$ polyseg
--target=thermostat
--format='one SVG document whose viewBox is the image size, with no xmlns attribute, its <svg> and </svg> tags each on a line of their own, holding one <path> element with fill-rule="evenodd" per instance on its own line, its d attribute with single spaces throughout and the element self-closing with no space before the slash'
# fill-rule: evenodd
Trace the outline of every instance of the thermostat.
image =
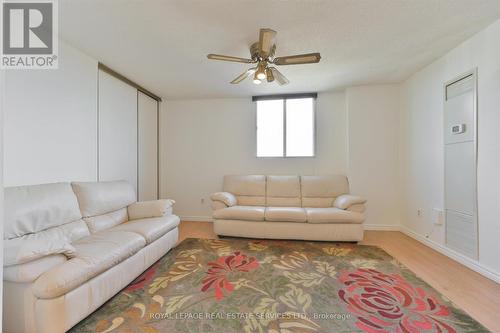
<svg viewBox="0 0 500 333">
<path fill-rule="evenodd" d="M 456 125 L 453 125 L 451 128 L 452 135 L 453 134 L 461 134 L 465 132 L 465 124 L 460 124 Z"/>
</svg>

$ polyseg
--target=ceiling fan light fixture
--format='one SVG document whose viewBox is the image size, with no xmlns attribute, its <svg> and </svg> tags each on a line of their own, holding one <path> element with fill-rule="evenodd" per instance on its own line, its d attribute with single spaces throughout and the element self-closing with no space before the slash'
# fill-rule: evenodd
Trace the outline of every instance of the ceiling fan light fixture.
<svg viewBox="0 0 500 333">
<path fill-rule="evenodd" d="M 257 70 L 254 75 L 253 82 L 254 84 L 258 85 L 262 83 L 261 78 L 260 80 L 258 75 L 259 73 Z"/>
<path fill-rule="evenodd" d="M 258 68 L 256 72 L 256 78 L 260 80 L 262 80 L 266 79 L 266 70 L 265 65 L 261 62 L 260 64 L 259 62 Z"/>
</svg>

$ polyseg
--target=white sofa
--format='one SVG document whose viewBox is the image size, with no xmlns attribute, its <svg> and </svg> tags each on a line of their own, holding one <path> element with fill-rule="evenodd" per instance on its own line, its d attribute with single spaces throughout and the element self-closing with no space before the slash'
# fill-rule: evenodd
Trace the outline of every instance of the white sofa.
<svg viewBox="0 0 500 333">
<path fill-rule="evenodd" d="M 173 247 L 177 243 L 179 218 L 171 213 L 173 201 L 165 200 L 137 202 L 134 188 L 124 181 L 111 182 L 61 183 L 5 188 L 5 194 L 3 331 L 7 333 L 63 333 L 95 310 L 138 276 Z"/>
<path fill-rule="evenodd" d="M 224 176 L 223 192 L 211 194 L 215 234 L 223 236 L 231 236 L 255 238 L 311 240 L 330 241 L 359 241 L 363 239 L 363 224 L 366 199 L 356 196 L 350 195 L 347 177 L 343 176 L 278 176 L 250 175 L 236 176 Z"/>
</svg>

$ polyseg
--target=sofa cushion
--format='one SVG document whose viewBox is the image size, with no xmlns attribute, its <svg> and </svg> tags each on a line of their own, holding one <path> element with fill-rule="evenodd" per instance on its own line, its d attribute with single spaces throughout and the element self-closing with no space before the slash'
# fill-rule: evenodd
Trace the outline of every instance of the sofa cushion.
<svg viewBox="0 0 500 333">
<path fill-rule="evenodd" d="M 54 298 L 63 295 L 103 272 L 135 254 L 146 245 L 145 239 L 138 234 L 131 232 L 106 231 L 106 230 L 81 239 L 72 244 L 76 249 L 76 257 L 69 260 L 55 267 L 44 273 L 37 279 L 33 285 L 33 293 L 40 298 Z"/>
<path fill-rule="evenodd" d="M 306 222 L 306 214 L 305 209 L 298 207 L 267 207 L 265 213 L 265 221 L 288 222 Z"/>
<path fill-rule="evenodd" d="M 221 209 L 214 211 L 213 216 L 216 219 L 234 219 L 239 220 L 260 221 L 264 221 L 265 207 L 253 206 L 233 206 L 227 208 Z"/>
<path fill-rule="evenodd" d="M 31 233 L 35 233 L 50 228 L 66 224 L 81 219 L 81 216 L 76 196 L 73 192 L 69 183 L 55 183 L 53 184 L 48 184 L 12 187 L 5 188 L 4 195 L 4 239 L 9 239 L 19 237 Z"/>
<path fill-rule="evenodd" d="M 265 206 L 266 182 L 266 176 L 262 175 L 228 175 L 224 177 L 224 191 L 231 193 L 236 197 L 238 206 Z"/>
<path fill-rule="evenodd" d="M 101 215 L 89 217 L 83 219 L 86 223 L 91 233 L 95 233 L 100 231 L 105 230 L 125 222 L 128 221 L 128 212 L 127 208 L 121 208 L 121 209 Z"/>
<path fill-rule="evenodd" d="M 305 208 L 307 217 L 307 222 L 310 223 L 362 223 L 364 219 L 364 215 L 362 213 L 354 212 L 343 210 L 336 208 L 330 207 L 332 208 Z"/>
<path fill-rule="evenodd" d="M 265 206 L 266 202 L 266 200 L 265 196 L 253 196 L 239 195 L 241 196 L 236 196 L 237 200 L 237 204 L 243 206 Z"/>
<path fill-rule="evenodd" d="M 74 191 L 78 199 L 81 213 L 84 217 L 89 217 L 106 214 L 126 207 L 136 201 L 136 194 L 132 185 L 125 181 L 108 181 L 104 182 L 73 182 L 72 185 Z"/>
<path fill-rule="evenodd" d="M 301 185 L 302 207 L 332 207 L 336 197 L 340 195 L 349 193 L 349 186 L 347 177 L 340 175 L 333 175 L 331 176 L 301 176 Z"/>
<path fill-rule="evenodd" d="M 26 234 L 18 239 L 31 240 L 44 240 L 61 239 L 65 239 L 71 243 L 81 238 L 88 236 L 90 233 L 86 223 L 82 220 L 79 220 L 62 225 L 54 227 L 35 233 Z"/>
<path fill-rule="evenodd" d="M 300 182 L 298 176 L 275 176 L 271 175 L 267 176 L 266 189 L 266 205 L 269 206 L 296 207 L 301 207 L 300 188 Z"/>
<path fill-rule="evenodd" d="M 161 237 L 165 234 L 179 225 L 180 221 L 179 217 L 175 215 L 168 215 L 161 217 L 140 219 L 132 220 L 121 224 L 108 230 L 111 231 L 125 231 L 132 232 L 136 233 L 140 235 L 145 238 L 147 245 L 153 242 Z"/>
</svg>

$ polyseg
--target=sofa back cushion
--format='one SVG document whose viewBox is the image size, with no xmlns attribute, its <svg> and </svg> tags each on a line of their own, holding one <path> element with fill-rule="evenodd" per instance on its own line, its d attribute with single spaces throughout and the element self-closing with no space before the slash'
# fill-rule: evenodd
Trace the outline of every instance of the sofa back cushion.
<svg viewBox="0 0 500 333">
<path fill-rule="evenodd" d="M 331 176 L 301 176 L 301 185 L 302 207 L 332 207 L 335 198 L 340 195 L 349 193 L 349 184 L 346 176 L 338 175 L 333 175 Z"/>
<path fill-rule="evenodd" d="M 4 239 L 10 239 L 56 227 L 80 220 L 82 216 L 81 215 L 76 197 L 69 183 L 54 183 L 52 184 L 47 184 L 12 187 L 5 188 L 4 197 L 5 216 L 4 231 Z"/>
<path fill-rule="evenodd" d="M 89 229 L 84 221 L 82 219 L 75 221 L 62 225 L 43 230 L 36 233 L 27 234 L 18 238 L 29 241 L 34 240 L 43 240 L 60 239 L 64 239 L 70 243 L 75 241 L 86 236 L 90 235 Z"/>
<path fill-rule="evenodd" d="M 71 184 L 78 199 L 81 213 L 84 218 L 93 217 L 113 212 L 126 207 L 136 201 L 136 194 L 134 189 L 127 181 L 107 181 L 103 182 L 75 182 Z"/>
<path fill-rule="evenodd" d="M 237 200 L 237 205 L 250 206 L 264 206 L 266 202 L 266 176 L 262 175 L 228 175 L 224 177 L 224 191 L 229 192 L 235 195 Z"/>
<path fill-rule="evenodd" d="M 121 208 L 121 209 L 101 215 L 94 216 L 90 217 L 87 217 L 83 219 L 87 225 L 91 233 L 94 233 L 103 230 L 108 229 L 112 227 L 128 221 L 128 212 L 127 208 Z"/>
<path fill-rule="evenodd" d="M 284 176 L 282 175 L 278 176 L 271 175 L 267 176 L 266 193 L 266 206 L 285 207 L 301 207 L 300 186 L 300 180 L 298 176 Z"/>
</svg>

